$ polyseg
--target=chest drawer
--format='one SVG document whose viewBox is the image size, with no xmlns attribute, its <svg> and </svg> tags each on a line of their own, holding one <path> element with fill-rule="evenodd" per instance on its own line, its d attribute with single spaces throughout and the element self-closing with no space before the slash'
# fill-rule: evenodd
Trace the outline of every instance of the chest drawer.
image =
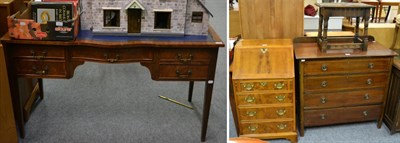
<svg viewBox="0 0 400 143">
<path fill-rule="evenodd" d="M 333 93 L 311 94 L 305 94 L 304 97 L 304 108 L 307 109 L 324 108 L 339 107 L 356 105 L 371 104 L 378 104 L 383 102 L 384 89 L 382 88 L 377 88 L 379 89 L 375 89 L 359 90 L 355 91 L 337 92 Z"/>
<path fill-rule="evenodd" d="M 236 94 L 236 102 L 239 106 L 244 105 L 251 105 L 270 104 L 276 104 L 289 103 L 293 103 L 293 93 L 250 93 L 240 93 Z"/>
<path fill-rule="evenodd" d="M 242 120 L 247 120 L 266 119 L 276 119 L 289 118 L 293 118 L 294 112 L 293 110 L 294 106 L 292 105 L 288 105 L 290 106 L 274 107 L 268 107 L 258 108 L 260 107 L 254 108 L 238 108 L 239 119 Z"/>
<path fill-rule="evenodd" d="M 389 71 L 390 65 L 390 58 L 369 58 L 367 59 L 345 59 L 329 60 L 307 61 L 304 64 L 304 75 L 309 75 L 330 74 L 334 74 L 355 73 L 378 72 L 380 72 Z"/>
<path fill-rule="evenodd" d="M 235 82 L 234 80 L 235 87 L 237 92 L 245 92 L 264 91 L 273 90 L 278 91 L 293 90 L 293 80 L 261 80 L 257 81 L 249 80 L 236 80 Z"/>
<path fill-rule="evenodd" d="M 305 110 L 304 113 L 304 117 L 305 121 L 304 122 L 305 126 L 315 126 L 332 124 L 343 123 L 347 123 L 361 121 L 366 121 L 378 119 L 379 115 L 380 115 L 381 105 L 372 105 L 368 106 L 358 106 L 354 107 L 334 108 L 330 109 L 312 110 Z"/>
<path fill-rule="evenodd" d="M 84 59 L 92 61 L 111 62 L 109 63 L 121 62 L 142 61 L 150 61 L 153 59 L 153 55 L 151 51 L 148 49 L 143 48 L 127 49 L 104 49 L 85 47 L 77 47 L 81 49 L 78 50 L 71 48 L 71 53 L 72 60 L 77 59 Z"/>
<path fill-rule="evenodd" d="M 191 79 L 192 80 L 197 79 L 195 80 L 207 79 L 209 70 L 209 66 L 207 65 L 160 65 L 159 68 L 159 79 L 164 80 L 173 80 L 171 79 L 180 80 L 187 80 Z"/>
<path fill-rule="evenodd" d="M 349 89 L 362 88 L 383 87 L 387 84 L 387 81 L 388 77 L 387 73 L 379 73 L 377 74 L 366 74 L 358 75 L 336 76 L 327 76 L 305 77 L 304 80 L 304 88 L 305 92 L 310 91 L 315 91 L 334 90 Z"/>
<path fill-rule="evenodd" d="M 192 63 L 205 64 L 209 64 L 210 60 L 211 58 L 212 60 L 212 51 L 208 49 L 160 49 L 159 54 L 159 59 L 160 63 L 166 62 L 167 63 L 175 62 L 180 63 Z"/>
<path fill-rule="evenodd" d="M 294 130 L 294 128 L 293 121 L 282 121 L 278 122 L 270 122 L 252 123 L 240 123 L 240 129 L 241 127 L 240 133 L 241 135 L 248 134 L 255 134 L 272 133 L 291 132 L 295 131 Z"/>
<path fill-rule="evenodd" d="M 46 61 L 26 60 L 18 60 L 14 62 L 16 63 L 15 64 L 17 75 L 21 76 L 40 77 L 47 77 L 62 78 L 67 76 L 66 66 L 64 61 Z"/>
<path fill-rule="evenodd" d="M 29 45 L 31 46 L 26 46 L 12 47 L 12 56 L 17 58 L 21 58 L 40 59 L 65 59 L 65 48 L 63 47 L 54 47 L 38 46 L 38 47 Z"/>
</svg>

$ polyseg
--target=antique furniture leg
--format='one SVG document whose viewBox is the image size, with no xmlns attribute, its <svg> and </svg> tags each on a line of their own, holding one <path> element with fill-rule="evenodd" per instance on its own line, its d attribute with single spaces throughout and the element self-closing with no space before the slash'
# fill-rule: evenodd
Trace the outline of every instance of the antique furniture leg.
<svg viewBox="0 0 400 143">
<path fill-rule="evenodd" d="M 325 17 L 323 17 L 323 21 L 324 19 L 323 24 L 324 24 L 323 35 L 322 48 L 323 52 L 326 52 L 327 48 L 328 48 L 327 45 L 328 47 L 327 42 L 328 42 L 327 39 L 328 41 L 327 35 L 328 27 L 328 23 L 329 17 L 327 16 Z"/>
<path fill-rule="evenodd" d="M 388 7 L 388 10 L 385 17 L 385 21 L 383 22 L 387 22 L 387 21 L 391 8 L 390 4 Z"/>
<path fill-rule="evenodd" d="M 356 43 L 359 37 L 359 31 L 360 17 L 356 17 L 355 33 L 355 34 L 353 42 Z"/>
<path fill-rule="evenodd" d="M 368 37 L 368 26 L 369 22 L 368 21 L 364 21 L 364 38 L 362 39 L 363 41 L 363 46 L 364 44 L 363 49 L 363 50 L 367 51 Z M 368 13 L 365 17 L 364 15 L 364 19 L 369 19 L 369 15 Z"/>
<path fill-rule="evenodd" d="M 189 92 L 188 101 L 191 102 L 192 102 L 192 98 L 193 92 L 194 81 L 190 81 L 189 86 Z"/>
<path fill-rule="evenodd" d="M 205 84 L 205 94 L 204 98 L 203 113 L 202 126 L 201 137 L 201 141 L 204 142 L 206 138 L 207 127 L 208 123 L 210 108 L 212 95 L 213 87 L 213 83 L 211 83 L 208 81 L 206 81 Z"/>
<path fill-rule="evenodd" d="M 44 98 L 43 84 L 43 79 L 42 78 L 38 78 L 39 88 L 39 95 L 41 100 L 45 99 Z"/>
</svg>

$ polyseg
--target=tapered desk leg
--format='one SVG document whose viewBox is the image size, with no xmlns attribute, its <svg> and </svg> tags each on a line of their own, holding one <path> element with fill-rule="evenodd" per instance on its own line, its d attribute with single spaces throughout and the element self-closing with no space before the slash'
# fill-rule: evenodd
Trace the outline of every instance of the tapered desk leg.
<svg viewBox="0 0 400 143">
<path fill-rule="evenodd" d="M 204 142 L 206 138 L 207 127 L 208 123 L 210 108 L 212 96 L 213 87 L 213 83 L 209 82 L 206 81 L 205 90 L 204 102 L 203 109 L 202 130 L 201 133 L 201 141 Z"/>
<path fill-rule="evenodd" d="M 188 100 L 190 102 L 192 102 L 192 98 L 193 92 L 194 81 L 190 81 L 189 86 L 189 91 L 188 95 L 189 93 Z"/>
<path fill-rule="evenodd" d="M 39 87 L 39 95 L 41 100 L 45 99 L 44 98 L 43 84 L 43 79 L 41 78 L 38 79 Z"/>
</svg>

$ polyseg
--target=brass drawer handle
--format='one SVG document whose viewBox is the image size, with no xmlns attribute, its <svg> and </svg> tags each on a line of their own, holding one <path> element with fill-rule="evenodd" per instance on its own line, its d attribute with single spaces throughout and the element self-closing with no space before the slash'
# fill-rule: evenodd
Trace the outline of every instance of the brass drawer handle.
<svg viewBox="0 0 400 143">
<path fill-rule="evenodd" d="M 373 81 L 372 79 L 367 79 L 367 82 L 365 82 L 369 85 L 371 85 Z"/>
<path fill-rule="evenodd" d="M 255 132 L 256 131 L 258 127 L 256 126 L 248 126 L 248 128 L 251 132 Z"/>
<path fill-rule="evenodd" d="M 287 127 L 287 124 L 278 124 L 277 127 L 278 129 L 283 130 Z"/>
<path fill-rule="evenodd" d="M 180 53 L 177 54 L 177 59 L 182 63 L 190 62 L 193 58 L 193 56 L 190 52 L 188 56 L 188 57 L 183 58 L 182 54 Z"/>
<path fill-rule="evenodd" d="M 363 111 L 363 114 L 366 118 L 368 116 L 368 112 L 367 111 Z"/>
<path fill-rule="evenodd" d="M 261 53 L 266 54 L 264 53 L 268 52 L 268 48 L 262 48 L 260 49 Z"/>
<path fill-rule="evenodd" d="M 327 102 L 326 97 L 321 97 L 321 103 L 324 104 Z"/>
<path fill-rule="evenodd" d="M 251 103 L 255 101 L 255 97 L 249 96 L 248 95 L 245 99 L 245 100 L 247 103 Z"/>
<path fill-rule="evenodd" d="M 320 114 L 320 116 L 321 120 L 325 120 L 326 119 L 325 114 Z"/>
<path fill-rule="evenodd" d="M 284 101 L 286 97 L 283 95 L 279 95 L 277 96 L 274 97 L 280 102 L 283 102 Z"/>
<path fill-rule="evenodd" d="M 257 112 L 255 111 L 247 111 L 246 114 L 250 117 L 251 117 L 255 116 Z"/>
<path fill-rule="evenodd" d="M 192 72 L 191 70 L 188 70 L 186 74 L 182 74 L 181 71 L 177 70 L 176 71 L 176 75 L 181 78 L 187 78 L 191 76 Z"/>
<path fill-rule="evenodd" d="M 38 70 L 36 66 L 33 66 L 32 68 L 33 74 L 45 75 L 48 74 L 48 66 L 47 65 L 42 69 L 44 70 Z"/>
<path fill-rule="evenodd" d="M 285 86 L 285 84 L 280 82 L 278 83 L 276 83 L 274 84 L 275 88 L 279 90 L 284 88 Z"/>
<path fill-rule="evenodd" d="M 321 83 L 321 87 L 327 87 L 328 84 L 327 81 L 322 81 Z"/>
<path fill-rule="evenodd" d="M 367 92 L 364 96 L 365 101 L 366 100 L 369 100 L 369 94 Z"/>
<path fill-rule="evenodd" d="M 45 58 L 47 54 L 47 50 L 43 50 L 41 53 L 43 54 L 40 56 L 36 56 L 36 54 L 34 50 L 32 49 L 30 50 L 31 56 L 32 56 L 36 59 L 41 60 L 39 59 L 44 59 Z"/>
<path fill-rule="evenodd" d="M 374 63 L 369 63 L 368 66 L 368 68 L 373 69 L 374 67 Z"/>
<path fill-rule="evenodd" d="M 267 82 L 260 82 L 260 85 L 264 87 L 267 85 Z"/>
<path fill-rule="evenodd" d="M 243 84 L 243 87 L 248 91 L 249 91 L 253 90 L 254 86 L 254 84 L 250 83 L 246 83 L 248 84 Z"/>
<path fill-rule="evenodd" d="M 104 53 L 104 56 L 107 61 L 111 63 L 118 62 L 120 58 L 120 55 L 118 54 L 116 54 L 116 58 L 112 59 L 111 57 L 110 59 L 107 53 Z"/>
<path fill-rule="evenodd" d="M 325 64 L 324 63 L 321 67 L 322 72 L 323 71 L 327 71 L 328 69 L 327 65 Z"/>
<path fill-rule="evenodd" d="M 277 115 L 280 116 L 281 116 L 285 115 L 286 111 L 285 109 L 280 109 L 276 111 Z"/>
</svg>

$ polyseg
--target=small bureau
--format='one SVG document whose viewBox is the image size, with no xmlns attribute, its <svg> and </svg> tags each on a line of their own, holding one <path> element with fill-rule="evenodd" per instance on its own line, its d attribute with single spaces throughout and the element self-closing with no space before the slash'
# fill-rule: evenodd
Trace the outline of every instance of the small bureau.
<svg viewBox="0 0 400 143">
<path fill-rule="evenodd" d="M 234 102 L 232 105 L 237 130 L 240 137 L 249 137 L 263 139 L 269 139 L 284 138 L 289 140 L 293 143 L 297 141 L 296 117 L 295 112 L 295 96 L 294 61 L 292 40 L 288 39 L 264 40 L 256 40 L 246 39 L 239 42 L 235 48 L 235 56 L 232 74 L 232 80 L 234 92 L 234 98 L 229 102 Z"/>
<path fill-rule="evenodd" d="M 323 53 L 319 50 L 315 40 L 301 41 L 294 43 L 295 50 L 295 54 L 297 62 L 296 69 L 298 76 L 298 108 L 300 135 L 304 137 L 304 128 L 307 127 L 329 125 L 336 124 L 378 120 L 378 128 L 380 128 L 382 121 L 386 98 L 393 57 L 396 53 L 376 42 L 369 42 L 368 51 L 355 50 L 353 51 L 336 51 L 332 53 Z"/>
</svg>

